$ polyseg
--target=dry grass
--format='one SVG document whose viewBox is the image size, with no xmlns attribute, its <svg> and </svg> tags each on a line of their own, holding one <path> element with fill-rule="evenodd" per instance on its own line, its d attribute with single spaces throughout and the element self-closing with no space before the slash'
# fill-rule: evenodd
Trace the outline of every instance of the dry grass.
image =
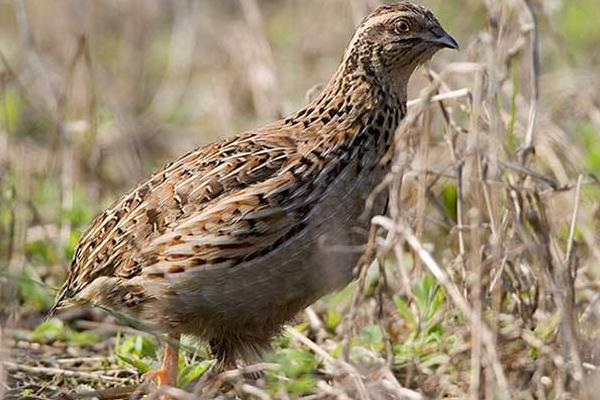
<svg viewBox="0 0 600 400">
<path fill-rule="evenodd" d="M 266 371 L 260 379 L 249 379 L 246 371 L 229 371 L 208 385 L 192 382 L 208 367 L 206 350 L 190 351 L 183 360 L 190 383 L 170 392 L 175 398 L 280 398 L 401 399 L 452 398 L 550 399 L 593 398 L 599 384 L 596 340 L 600 318 L 599 184 L 594 173 L 600 173 L 600 53 L 598 49 L 600 8 L 595 0 L 435 0 L 424 1 L 463 45 L 460 54 L 441 53 L 412 82 L 410 115 L 397 133 L 393 169 L 378 190 L 390 194 L 389 215 L 374 218 L 372 239 L 357 270 L 357 284 L 312 306 L 278 342 L 276 351 L 265 363 L 247 368 Z M 284 1 L 58 1 L 50 3 L 19 0 L 0 4 L 0 398 L 74 398 L 139 396 L 153 388 L 140 384 L 143 369 L 156 360 L 154 337 L 126 327 L 100 310 L 81 310 L 65 316 L 66 327 L 55 321 L 39 325 L 68 263 L 78 236 L 92 216 L 166 160 L 213 139 L 257 125 L 294 110 L 334 69 L 355 24 L 378 0 Z"/>
</svg>

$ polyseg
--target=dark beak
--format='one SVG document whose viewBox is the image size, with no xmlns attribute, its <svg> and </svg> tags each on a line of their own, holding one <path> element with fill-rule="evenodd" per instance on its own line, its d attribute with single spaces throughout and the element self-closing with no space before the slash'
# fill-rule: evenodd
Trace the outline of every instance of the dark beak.
<svg viewBox="0 0 600 400">
<path fill-rule="evenodd" d="M 443 29 L 440 27 L 436 27 L 431 30 L 431 42 L 443 48 L 447 48 L 457 50 L 460 48 L 456 40 L 451 36 Z"/>
</svg>

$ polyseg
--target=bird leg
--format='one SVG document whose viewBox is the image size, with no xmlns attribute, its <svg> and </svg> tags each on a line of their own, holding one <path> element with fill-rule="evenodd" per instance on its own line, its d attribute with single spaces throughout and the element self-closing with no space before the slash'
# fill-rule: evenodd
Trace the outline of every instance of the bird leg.
<svg viewBox="0 0 600 400">
<path fill-rule="evenodd" d="M 159 387 L 162 386 L 168 386 L 175 387 L 177 383 L 178 371 L 179 347 L 180 334 L 169 334 L 165 348 L 162 365 L 159 370 L 153 370 L 146 373 L 146 376 L 152 379 L 156 378 Z"/>
</svg>

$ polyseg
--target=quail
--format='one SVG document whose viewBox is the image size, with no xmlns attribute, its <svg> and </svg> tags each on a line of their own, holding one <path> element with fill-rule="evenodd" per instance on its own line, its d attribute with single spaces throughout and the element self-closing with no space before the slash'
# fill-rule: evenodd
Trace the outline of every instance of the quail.
<svg viewBox="0 0 600 400">
<path fill-rule="evenodd" d="M 75 304 L 93 304 L 121 312 L 154 327 L 176 340 L 184 333 L 206 341 L 223 369 L 240 360 L 249 362 L 257 359 L 269 347 L 270 339 L 301 310 L 326 294 L 344 287 L 353 279 L 353 268 L 359 256 L 355 246 L 364 243 L 370 216 L 383 210 L 382 200 L 365 210 L 366 198 L 388 170 L 381 160 L 393 142 L 394 132 L 406 114 L 407 85 L 413 70 L 443 48 L 458 49 L 457 43 L 442 27 L 432 12 L 421 6 L 404 2 L 377 8 L 360 23 L 343 56 L 341 64 L 320 95 L 298 111 L 285 118 L 196 149 L 163 167 L 97 217 L 78 242 L 67 278 L 51 312 Z M 161 384 L 175 385 L 177 374 L 177 346 L 168 343 L 162 369 L 156 373 Z"/>
</svg>

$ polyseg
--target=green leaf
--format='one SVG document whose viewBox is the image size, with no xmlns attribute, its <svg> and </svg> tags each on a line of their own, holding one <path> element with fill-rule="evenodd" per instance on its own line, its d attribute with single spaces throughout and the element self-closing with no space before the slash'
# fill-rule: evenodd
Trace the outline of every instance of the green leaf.
<svg viewBox="0 0 600 400">
<path fill-rule="evenodd" d="M 339 324 L 342 322 L 343 318 L 342 314 L 334 309 L 328 309 L 327 312 L 325 322 L 326 328 L 328 331 L 333 333 Z"/>
<path fill-rule="evenodd" d="M 131 365 L 141 373 L 145 373 L 151 370 L 151 365 L 143 360 L 142 360 L 138 358 L 131 357 L 131 358 L 126 356 L 122 354 L 116 354 L 118 358 L 127 364 Z"/>
<path fill-rule="evenodd" d="M 279 391 L 284 390 L 290 394 L 297 395 L 309 394 L 314 388 L 316 381 L 314 374 L 318 366 L 319 362 L 315 356 L 310 352 L 299 349 L 284 349 L 271 354 L 270 359 L 279 365 L 279 369 L 275 370 L 270 370 L 266 371 L 267 389 L 275 396 Z"/>
<path fill-rule="evenodd" d="M 133 335 L 127 337 L 122 342 L 119 336 L 115 344 L 115 353 L 121 361 L 132 366 L 142 373 L 149 371 L 151 369 L 152 361 L 157 358 L 157 343 L 153 338 L 143 335 Z"/>
<path fill-rule="evenodd" d="M 157 352 L 158 347 L 156 342 L 153 338 L 143 335 L 133 335 L 128 337 L 121 343 L 115 351 L 117 354 L 126 355 L 133 355 L 143 359 L 145 357 L 150 358 L 156 358 Z"/>
<path fill-rule="evenodd" d="M 279 364 L 283 373 L 287 376 L 291 378 L 299 377 L 300 375 L 314 371 L 318 364 L 318 362 L 312 353 L 299 349 L 283 349 L 272 354 L 271 356 L 273 361 Z"/>
<path fill-rule="evenodd" d="M 30 340 L 35 342 L 44 343 L 51 343 L 59 340 L 62 341 L 66 341 L 67 337 L 66 330 L 63 321 L 57 318 L 53 318 L 43 322 L 39 325 L 31 332 L 30 336 Z"/>
<path fill-rule="evenodd" d="M 316 380 L 314 376 L 310 375 L 305 375 L 289 381 L 285 382 L 285 387 L 288 393 L 296 395 L 300 395 L 309 394 L 313 391 L 316 385 Z"/>
<path fill-rule="evenodd" d="M 20 122 L 22 114 L 24 102 L 17 91 L 11 88 L 4 90 L 4 95 L 0 97 L 0 124 L 10 131 L 14 130 Z"/>
<path fill-rule="evenodd" d="M 383 335 L 379 326 L 377 325 L 371 325 L 364 328 L 361 332 L 359 336 L 354 339 L 353 343 L 354 345 L 368 348 L 376 350 L 382 350 L 384 346 Z"/>
<path fill-rule="evenodd" d="M 439 287 L 436 280 L 430 275 L 425 275 L 424 277 L 416 282 L 413 287 L 413 293 L 415 297 L 415 301 L 420 317 L 421 323 L 426 323 L 433 318 L 440 309 L 444 298 L 443 293 Z"/>
<path fill-rule="evenodd" d="M 402 298 L 398 296 L 394 296 L 394 302 L 399 313 L 404 319 L 408 323 L 410 330 L 415 330 L 418 325 L 417 321 L 412 312 L 410 308 Z"/>
<path fill-rule="evenodd" d="M 441 202 L 444 212 L 452 221 L 457 222 L 457 208 L 458 192 L 457 188 L 455 184 L 448 184 L 443 187 L 441 194 Z"/>
<path fill-rule="evenodd" d="M 600 132 L 597 132 L 593 126 L 588 123 L 578 125 L 577 131 L 584 147 L 585 155 L 585 165 L 593 174 L 600 175 Z"/>
<path fill-rule="evenodd" d="M 437 341 L 442 336 L 444 331 L 443 326 L 440 322 L 432 324 L 428 324 L 425 329 L 424 333 L 427 337 L 428 341 L 432 340 L 432 339 Z"/>
<path fill-rule="evenodd" d="M 43 322 L 39 325 L 30 333 L 29 338 L 32 341 L 42 343 L 51 343 L 57 341 L 63 341 L 75 345 L 90 345 L 98 342 L 102 339 L 96 334 L 89 331 L 83 331 L 81 332 L 75 331 L 66 326 L 63 321 L 57 318 L 53 318 Z"/>
<path fill-rule="evenodd" d="M 196 379 L 203 375 L 210 367 L 214 362 L 211 360 L 203 360 L 205 361 L 191 363 L 183 368 L 180 372 L 178 378 L 178 385 L 181 387 L 185 387 Z"/>
<path fill-rule="evenodd" d="M 82 331 L 80 332 L 72 330 L 68 330 L 68 337 L 67 339 L 70 343 L 83 346 L 84 345 L 89 345 L 97 343 L 101 341 L 101 337 L 93 332 L 89 331 Z"/>
</svg>

